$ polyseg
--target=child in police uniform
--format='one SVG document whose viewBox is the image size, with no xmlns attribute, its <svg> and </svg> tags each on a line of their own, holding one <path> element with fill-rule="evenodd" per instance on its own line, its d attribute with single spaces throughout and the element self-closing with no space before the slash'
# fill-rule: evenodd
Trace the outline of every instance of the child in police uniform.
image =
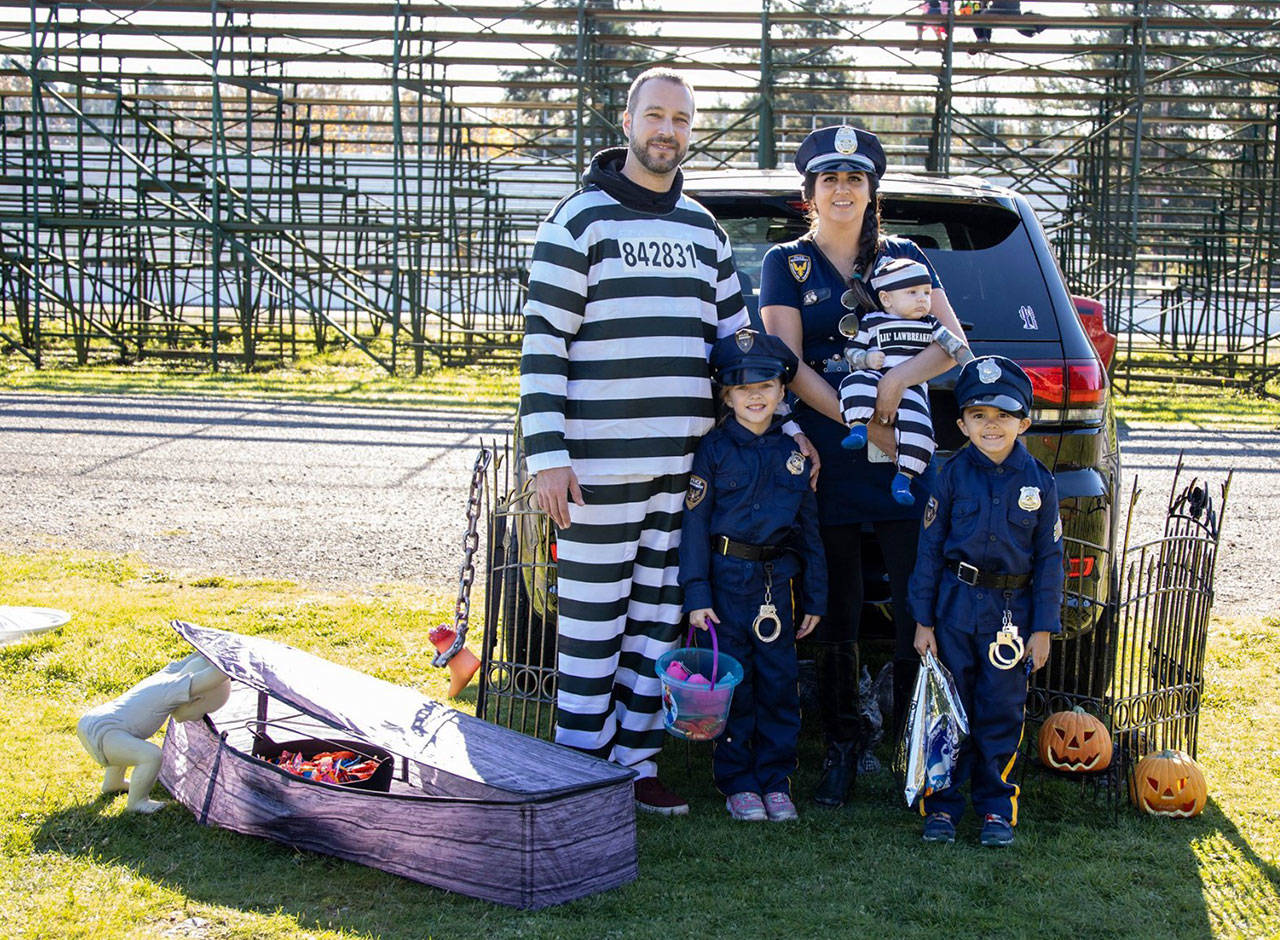
<svg viewBox="0 0 1280 940">
<path fill-rule="evenodd" d="M 776 337 L 746 328 L 715 343 L 709 361 L 730 414 L 702 440 L 695 454 L 685 507 L 679 557 L 679 578 L 691 624 L 702 630 L 715 623 L 720 650 L 742 662 L 744 678 L 734 691 L 727 727 L 713 747 L 713 776 L 732 818 L 748 821 L 796 819 L 789 778 L 795 768 L 800 721 L 795 640 L 811 632 L 825 610 L 827 590 L 825 561 L 817 524 L 816 498 L 810 487 L 810 464 L 783 430 L 775 413 L 784 398 L 784 383 L 793 378 L 799 361 L 786 344 Z"/>
<path fill-rule="evenodd" d="M 841 445 L 851 450 L 867 446 L 867 423 L 874 414 L 879 381 L 886 371 L 910 359 L 936 341 L 961 364 L 972 356 L 962 341 L 931 315 L 931 276 L 927 266 L 911 258 L 891 258 L 883 260 L 873 273 L 870 282 L 882 309 L 868 312 L 859 320 L 854 313 L 841 320 L 841 332 L 853 339 L 844 356 L 852 371 L 840 381 L 839 392 L 843 418 L 852 427 Z M 897 414 L 897 472 L 890 482 L 891 495 L 901 506 L 914 504 L 910 481 L 926 470 L 935 449 L 926 383 L 905 388 Z"/>
<path fill-rule="evenodd" d="M 1019 786 L 1009 780 L 1021 738 L 1029 672 L 1042 667 L 1049 656 L 1050 636 L 1059 632 L 1063 574 L 1060 519 L 1054 476 L 1027 451 L 1019 437 L 1030 425 L 1031 383 L 1020 367 L 1002 356 L 977 357 L 962 368 L 954 388 L 961 415 L 958 425 L 970 442 L 943 466 L 923 516 L 917 561 L 908 587 L 912 612 L 917 621 L 915 648 L 922 655 L 931 650 L 952 673 L 969 721 L 970 735 L 962 744 L 950 786 L 921 798 L 925 842 L 951 843 L 965 806 L 961 786 L 969 779 L 974 810 L 982 820 L 981 843 L 987 846 L 1011 845 L 1017 818 Z"/>
</svg>

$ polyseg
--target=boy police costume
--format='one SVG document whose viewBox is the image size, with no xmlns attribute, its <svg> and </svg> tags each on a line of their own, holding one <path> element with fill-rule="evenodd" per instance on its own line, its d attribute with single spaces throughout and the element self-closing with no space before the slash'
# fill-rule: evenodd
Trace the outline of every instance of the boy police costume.
<svg viewBox="0 0 1280 940">
<path fill-rule="evenodd" d="M 970 722 L 970 737 L 962 745 L 950 787 L 921 798 L 921 815 L 946 814 L 952 827 L 965 811 L 961 785 L 971 778 L 971 798 L 975 813 L 1003 831 L 1001 840 L 988 841 L 984 826 L 984 844 L 1007 844 L 1017 820 L 1018 786 L 1009 780 L 1022 734 L 1030 662 L 1021 663 L 1021 645 L 1034 632 L 1059 633 L 1063 572 L 1058 497 L 1053 475 L 1016 440 L 1009 455 L 997 465 L 971 443 L 955 454 L 939 473 L 922 521 L 917 563 L 910 581 L 911 610 L 919 624 L 934 627 L 940 661 L 951 671 Z M 1028 416 L 1032 395 L 1030 380 L 1017 364 L 1003 357 L 989 356 L 973 360 L 962 369 L 954 389 L 962 416 L 966 408 L 985 404 L 1021 418 Z"/>
<path fill-rule="evenodd" d="M 726 731 L 716 742 L 713 761 L 716 786 L 724 793 L 789 793 L 789 775 L 794 771 L 800 722 L 794 628 L 801 614 L 822 614 L 827 602 L 826 568 L 817 526 L 816 500 L 809 484 L 810 464 L 781 429 L 781 418 L 759 436 L 730 416 L 706 435 L 696 452 L 683 517 L 679 580 L 685 592 L 685 612 L 713 607 L 720 619 L 719 647 L 742 663 L 745 677 L 735 690 Z M 794 376 L 798 359 L 778 337 L 744 329 L 715 343 L 709 361 L 720 385 L 744 385 L 779 378 L 785 383 Z M 793 598 L 792 580 L 799 578 L 797 597 Z"/>
</svg>

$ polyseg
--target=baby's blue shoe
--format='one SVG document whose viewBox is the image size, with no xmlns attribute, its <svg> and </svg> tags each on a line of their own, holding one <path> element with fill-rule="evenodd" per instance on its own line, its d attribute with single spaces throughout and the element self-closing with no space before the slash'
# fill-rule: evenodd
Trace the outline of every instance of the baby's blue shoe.
<svg viewBox="0 0 1280 940">
<path fill-rule="evenodd" d="M 847 435 L 841 442 L 843 448 L 853 450 L 861 449 L 865 447 L 867 442 L 867 431 L 865 423 L 852 426 Z"/>
<path fill-rule="evenodd" d="M 908 506 L 914 504 L 915 498 L 911 491 L 911 477 L 901 472 L 897 472 L 890 483 L 890 490 L 893 498 L 899 505 Z"/>
</svg>

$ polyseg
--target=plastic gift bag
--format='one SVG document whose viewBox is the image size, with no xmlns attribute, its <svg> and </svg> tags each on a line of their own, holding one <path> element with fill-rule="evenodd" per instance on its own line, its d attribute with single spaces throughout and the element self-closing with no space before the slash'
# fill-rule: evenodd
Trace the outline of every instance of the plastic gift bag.
<svg viewBox="0 0 1280 940">
<path fill-rule="evenodd" d="M 924 655 L 909 707 L 903 739 L 900 745 L 898 760 L 900 771 L 905 771 L 904 795 L 909 806 L 919 797 L 949 786 L 961 742 L 969 733 L 967 717 L 951 674 L 931 652 Z"/>
</svg>

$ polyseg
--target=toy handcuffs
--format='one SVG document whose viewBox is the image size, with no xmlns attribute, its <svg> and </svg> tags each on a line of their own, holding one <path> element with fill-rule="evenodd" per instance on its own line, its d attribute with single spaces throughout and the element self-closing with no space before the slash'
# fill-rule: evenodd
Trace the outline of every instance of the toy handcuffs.
<svg viewBox="0 0 1280 940">
<path fill-rule="evenodd" d="M 757 615 L 752 624 L 752 629 L 759 640 L 764 643 L 769 643 L 775 641 L 781 633 L 781 622 L 778 616 L 776 607 L 772 602 L 772 564 L 766 562 L 765 571 L 765 587 L 764 602 L 760 607 Z M 765 624 L 772 622 L 772 630 L 766 635 L 763 628 Z"/>
<path fill-rule="evenodd" d="M 1011 613 L 1007 608 L 1004 612 L 1002 626 L 988 648 L 988 658 L 992 665 L 1002 670 L 1013 669 L 1022 659 L 1025 652 L 1025 645 L 1018 632 L 1017 626 L 1013 624 Z"/>
</svg>

